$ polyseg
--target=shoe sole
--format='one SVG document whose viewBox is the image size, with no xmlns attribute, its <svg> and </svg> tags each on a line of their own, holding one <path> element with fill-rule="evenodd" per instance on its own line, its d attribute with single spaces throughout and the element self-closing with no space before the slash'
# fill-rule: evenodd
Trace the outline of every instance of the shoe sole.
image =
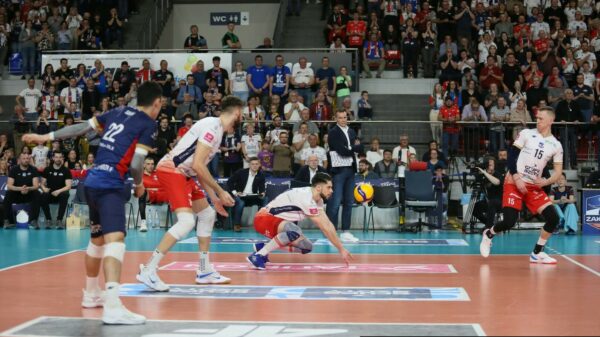
<svg viewBox="0 0 600 337">
<path fill-rule="evenodd" d="M 139 275 L 140 274 L 136 275 L 136 279 L 147 287 L 155 291 L 160 292 L 168 292 L 169 290 L 169 288 L 168 288 L 164 290 L 160 290 L 153 287 L 140 278 Z"/>
<path fill-rule="evenodd" d="M 231 280 L 226 281 L 222 282 L 200 282 L 197 280 L 194 282 L 197 284 L 203 285 L 208 284 L 230 284 L 231 282 Z"/>
<path fill-rule="evenodd" d="M 535 264 L 552 265 L 557 265 L 557 262 L 545 262 L 531 261 L 530 259 L 530 264 Z"/>
<path fill-rule="evenodd" d="M 90 305 L 82 303 L 82 305 L 81 303 L 82 308 L 91 309 L 98 308 L 102 308 L 103 306 L 103 304 L 92 304 Z"/>
<path fill-rule="evenodd" d="M 254 265 L 248 257 L 246 259 L 254 269 L 260 270 L 264 270 L 267 268 L 261 268 Z"/>
<path fill-rule="evenodd" d="M 141 325 L 146 323 L 146 320 L 140 321 L 133 321 L 135 322 L 130 321 L 126 321 L 118 319 L 114 320 L 108 320 L 104 318 L 102 320 L 105 325 Z"/>
</svg>

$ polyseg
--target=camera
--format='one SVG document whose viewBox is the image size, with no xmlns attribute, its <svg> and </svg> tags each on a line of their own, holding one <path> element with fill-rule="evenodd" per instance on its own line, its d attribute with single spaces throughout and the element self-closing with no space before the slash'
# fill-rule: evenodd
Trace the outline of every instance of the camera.
<svg viewBox="0 0 600 337">
<path fill-rule="evenodd" d="M 485 163 L 479 162 L 472 162 L 468 164 L 467 167 L 469 170 L 469 174 L 473 175 L 477 175 L 481 174 L 480 170 L 478 169 L 487 170 L 487 166 Z"/>
</svg>

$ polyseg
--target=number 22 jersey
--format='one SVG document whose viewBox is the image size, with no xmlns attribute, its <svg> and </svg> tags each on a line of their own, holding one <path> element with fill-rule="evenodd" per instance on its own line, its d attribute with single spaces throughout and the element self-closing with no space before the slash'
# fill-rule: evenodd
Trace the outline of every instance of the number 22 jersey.
<svg viewBox="0 0 600 337">
<path fill-rule="evenodd" d="M 563 163 L 563 149 L 561 143 L 552 135 L 545 138 L 535 129 L 525 129 L 520 132 L 513 145 L 521 149 L 517 162 L 517 172 L 522 175 L 524 182 L 533 184 L 536 179 L 540 177 L 548 162 L 552 159 L 554 163 Z"/>
</svg>

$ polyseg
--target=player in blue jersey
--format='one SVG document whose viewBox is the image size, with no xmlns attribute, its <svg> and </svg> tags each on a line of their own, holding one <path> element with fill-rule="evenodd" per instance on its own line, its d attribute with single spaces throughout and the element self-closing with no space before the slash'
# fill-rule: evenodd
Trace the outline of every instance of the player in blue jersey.
<svg viewBox="0 0 600 337">
<path fill-rule="evenodd" d="M 87 122 L 67 127 L 45 135 L 28 134 L 23 137 L 23 141 L 36 143 L 79 136 L 93 130 L 102 135 L 94 167 L 88 173 L 85 183 L 85 194 L 90 211 L 91 239 L 87 249 L 85 259 L 87 279 L 82 306 L 86 308 L 104 307 L 102 319 L 105 324 L 145 324 L 145 317 L 131 312 L 124 307 L 119 298 L 119 286 L 122 262 L 125 252 L 124 238 L 126 231 L 125 204 L 130 196 L 130 190 L 124 185 L 128 171 L 133 178 L 135 186 L 135 197 L 144 195 L 143 176 L 143 162 L 149 150 L 153 148 L 156 129 L 156 119 L 161 109 L 162 88 L 154 82 L 146 82 L 138 88 L 138 104 L 137 108 L 127 107 L 117 108 L 91 119 Z M 102 261 L 104 264 L 104 273 L 106 284 L 106 292 L 102 293 L 97 282 Z"/>
</svg>

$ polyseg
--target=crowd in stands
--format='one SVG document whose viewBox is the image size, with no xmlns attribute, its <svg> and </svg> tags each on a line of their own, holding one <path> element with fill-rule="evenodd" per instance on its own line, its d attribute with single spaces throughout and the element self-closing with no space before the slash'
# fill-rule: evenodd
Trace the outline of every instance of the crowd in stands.
<svg viewBox="0 0 600 337">
<path fill-rule="evenodd" d="M 52 50 L 96 50 L 105 49 L 110 46 L 123 48 L 125 26 L 128 21 L 129 15 L 137 11 L 136 0 L 31 0 L 13 1 L 5 0 L 0 2 L 0 75 L 3 75 L 4 67 L 9 56 L 17 53 L 21 55 L 23 63 L 23 79 L 39 74 L 42 52 Z"/>
</svg>

